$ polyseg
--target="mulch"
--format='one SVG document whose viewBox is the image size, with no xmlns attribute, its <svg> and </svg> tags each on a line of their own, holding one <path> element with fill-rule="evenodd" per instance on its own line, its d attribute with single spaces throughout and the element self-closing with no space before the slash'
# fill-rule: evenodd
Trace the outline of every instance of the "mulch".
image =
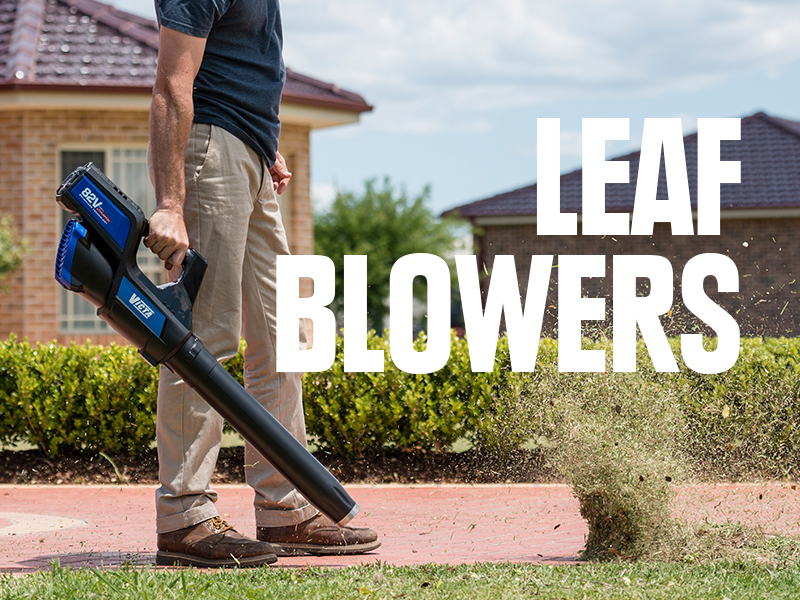
<svg viewBox="0 0 800 600">
<path fill-rule="evenodd" d="M 351 458 L 323 452 L 314 453 L 317 459 L 344 484 L 413 483 L 548 483 L 561 481 L 541 452 L 533 450 L 519 450 L 506 457 L 498 457 L 474 450 L 457 453 L 429 453 L 395 450 L 376 455 Z M 0 451 L 0 484 L 110 484 L 123 483 L 148 485 L 157 483 L 158 463 L 155 449 L 138 458 L 118 456 L 105 457 L 97 453 L 79 454 L 52 459 L 48 458 L 40 451 Z M 213 483 L 244 483 L 243 446 L 221 449 Z"/>
</svg>

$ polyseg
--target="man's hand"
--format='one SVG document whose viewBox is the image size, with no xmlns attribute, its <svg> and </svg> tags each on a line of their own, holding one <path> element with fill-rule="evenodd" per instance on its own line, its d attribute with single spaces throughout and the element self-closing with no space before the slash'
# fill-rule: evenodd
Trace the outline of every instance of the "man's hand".
<svg viewBox="0 0 800 600">
<path fill-rule="evenodd" d="M 149 234 L 144 241 L 144 245 L 165 262 L 165 268 L 169 270 L 182 264 L 189 245 L 188 237 L 182 213 L 166 209 L 157 209 L 150 218 L 149 225 Z"/>
<path fill-rule="evenodd" d="M 273 183 L 273 188 L 278 195 L 282 194 L 287 189 L 289 181 L 292 176 L 292 172 L 289 172 L 283 157 L 279 152 L 276 152 L 276 159 L 273 165 L 270 169 L 270 172 Z"/>
</svg>

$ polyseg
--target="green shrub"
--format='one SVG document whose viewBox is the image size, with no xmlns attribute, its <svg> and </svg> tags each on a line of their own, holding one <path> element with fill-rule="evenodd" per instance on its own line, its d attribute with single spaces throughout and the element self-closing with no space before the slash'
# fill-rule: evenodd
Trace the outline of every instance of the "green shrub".
<svg viewBox="0 0 800 600">
<path fill-rule="evenodd" d="M 680 376 L 689 389 L 681 399 L 688 426 L 687 452 L 702 462 L 704 470 L 719 477 L 739 478 L 755 473 L 771 477 L 784 477 L 793 472 L 797 475 L 800 452 L 800 378 L 797 370 L 800 366 L 800 338 L 742 338 L 739 360 L 729 371 L 714 375 L 702 375 L 684 370 Z"/>
<path fill-rule="evenodd" d="M 343 338 L 336 337 L 337 360 L 331 369 L 318 373 L 308 373 L 304 378 L 306 425 L 309 433 L 317 437 L 323 446 L 343 455 L 360 455 L 366 452 L 378 452 L 390 447 L 427 451 L 445 449 L 461 437 L 478 438 L 486 426 L 484 420 L 501 397 L 518 395 L 523 375 L 511 373 L 506 342 L 503 338 L 498 345 L 498 358 L 493 374 L 472 373 L 466 342 L 452 333 L 450 359 L 445 367 L 434 373 L 418 375 L 401 371 L 391 362 L 388 336 L 379 337 L 370 331 L 366 347 L 384 351 L 384 373 L 350 373 L 343 370 Z M 425 338 L 422 333 L 415 341 L 415 350 L 424 350 Z"/>
<path fill-rule="evenodd" d="M 557 342 L 546 338 L 540 344 L 536 373 L 512 373 L 507 338 L 500 338 L 493 373 L 472 373 L 466 340 L 452 337 L 450 361 L 439 372 L 417 376 L 398 370 L 390 360 L 388 338 L 369 334 L 368 347 L 385 351 L 385 373 L 345 373 L 342 365 L 343 339 L 337 339 L 337 360 L 330 370 L 304 376 L 306 427 L 324 449 L 344 455 L 357 455 L 395 447 L 426 451 L 446 450 L 456 439 L 467 438 L 477 446 L 502 456 L 531 441 L 547 447 L 555 445 L 556 403 L 573 399 L 589 380 L 610 390 L 600 397 L 626 400 L 640 388 L 672 397 L 680 409 L 685 427 L 678 445 L 706 476 L 739 478 L 756 475 L 773 476 L 797 475 L 800 450 L 800 385 L 796 372 L 800 358 L 800 339 L 742 339 L 740 360 L 728 372 L 707 377 L 684 369 L 679 373 L 655 373 L 640 342 L 638 374 L 569 374 L 557 372 Z M 146 450 L 154 437 L 157 371 L 142 361 L 131 347 L 41 344 L 33 346 L 12 338 L 0 344 L 0 442 L 29 441 L 51 456 L 78 450 L 137 455 Z M 224 365 L 241 383 L 242 351 Z M 606 348 L 610 359 L 610 346 L 604 341 L 585 341 L 585 348 Z M 418 351 L 425 347 L 423 336 L 415 341 Z M 671 340 L 677 358 L 680 341 Z"/>
<path fill-rule="evenodd" d="M 704 375 L 688 370 L 680 359 L 680 339 L 676 338 L 669 341 L 680 369 L 679 373 L 658 373 L 653 369 L 644 343 L 640 340 L 637 347 L 638 369 L 637 373 L 557 373 L 557 341 L 545 339 L 541 341 L 536 371 L 525 378 L 521 394 L 502 396 L 484 421 L 481 436 L 482 444 L 505 453 L 525 440 L 539 441 L 541 445 L 552 445 L 554 420 L 547 413 L 552 400 L 569 396 L 569 390 L 591 379 L 595 383 L 603 381 L 616 388 L 616 395 L 625 401 L 630 394 L 637 394 L 637 385 L 651 393 L 658 389 L 662 395 L 672 395 L 681 412 L 684 426 L 673 431 L 677 446 L 697 473 L 704 478 L 744 479 L 756 476 L 778 478 L 800 475 L 800 338 L 742 338 L 740 346 L 740 358 L 730 370 L 716 375 Z M 609 368 L 612 354 L 611 344 L 607 341 L 584 340 L 584 349 L 605 349 Z"/>
<path fill-rule="evenodd" d="M 536 370 L 532 373 L 515 373 L 511 371 L 508 339 L 504 336 L 498 341 L 497 356 L 494 370 L 490 378 L 478 373 L 471 375 L 482 381 L 475 386 L 482 385 L 484 393 L 491 398 L 473 436 L 475 443 L 481 448 L 501 457 L 507 457 L 522 445 L 533 441 L 540 446 L 549 446 L 553 423 L 550 408 L 554 393 L 558 393 L 553 376 L 558 373 L 557 360 L 557 341 L 550 339 L 542 339 L 538 350 Z"/>
<path fill-rule="evenodd" d="M 26 244 L 20 240 L 13 227 L 11 219 L 3 216 L 0 220 L 0 282 L 21 265 L 28 248 Z M 6 290 L 0 283 L 0 293 Z"/>
<path fill-rule="evenodd" d="M 243 378 L 244 353 L 246 346 L 244 340 L 241 340 L 238 354 L 224 362 L 223 365 L 228 372 L 242 385 L 244 385 Z"/>
<path fill-rule="evenodd" d="M 53 457 L 66 452 L 91 450 L 135 456 L 146 452 L 154 436 L 157 371 L 145 363 L 131 347 L 110 346 L 38 344 L 34 348 L 26 341 L 18 343 L 14 337 L 0 345 L 0 403 L 3 407 L 0 423 L 0 439 L 6 442 L 23 439 L 37 446 L 49 456 Z"/>
</svg>

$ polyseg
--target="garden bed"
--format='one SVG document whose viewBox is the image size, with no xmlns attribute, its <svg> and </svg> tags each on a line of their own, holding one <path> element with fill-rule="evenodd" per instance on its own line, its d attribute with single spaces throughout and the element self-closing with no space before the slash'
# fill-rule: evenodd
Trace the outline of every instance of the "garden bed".
<svg viewBox="0 0 800 600">
<path fill-rule="evenodd" d="M 538 483 L 559 481 L 558 476 L 549 465 L 541 452 L 536 450 L 520 450 L 503 459 L 473 449 L 462 452 L 432 453 L 393 451 L 352 459 L 317 451 L 316 458 L 344 483 L 507 483 Z M 156 450 L 137 458 L 114 456 L 107 458 L 98 454 L 74 454 L 50 460 L 38 450 L 0 451 L 0 484 L 156 484 L 158 475 Z M 221 450 L 214 479 L 215 483 L 244 483 L 243 446 L 225 448 Z"/>
</svg>

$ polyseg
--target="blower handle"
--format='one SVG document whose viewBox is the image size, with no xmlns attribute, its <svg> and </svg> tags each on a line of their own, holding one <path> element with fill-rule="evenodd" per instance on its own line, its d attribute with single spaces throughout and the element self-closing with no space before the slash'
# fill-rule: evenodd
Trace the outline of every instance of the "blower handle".
<svg viewBox="0 0 800 600">
<path fill-rule="evenodd" d="M 186 252 L 182 266 L 182 271 L 175 285 L 182 286 L 185 290 L 191 303 L 193 305 L 203 279 L 207 266 L 207 261 L 192 248 L 188 248 Z"/>
</svg>

